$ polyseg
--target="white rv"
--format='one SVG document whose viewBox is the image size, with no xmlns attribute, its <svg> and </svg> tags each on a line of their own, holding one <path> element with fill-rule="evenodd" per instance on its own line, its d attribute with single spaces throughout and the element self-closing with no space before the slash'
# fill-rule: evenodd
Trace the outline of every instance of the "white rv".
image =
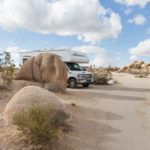
<svg viewBox="0 0 150 150">
<path fill-rule="evenodd" d="M 93 81 L 93 75 L 89 72 L 81 70 L 80 65 L 77 63 L 88 63 L 89 61 L 89 60 L 85 53 L 73 51 L 69 49 L 61 49 L 59 50 L 42 50 L 44 51 L 39 50 L 35 51 L 22 52 L 18 53 L 20 54 L 19 60 L 21 66 L 27 59 L 28 59 L 39 54 L 40 53 L 52 53 L 57 55 L 67 64 L 68 72 L 68 83 L 69 87 L 74 88 L 78 85 L 76 84 L 82 84 L 83 87 L 88 87 Z"/>
</svg>

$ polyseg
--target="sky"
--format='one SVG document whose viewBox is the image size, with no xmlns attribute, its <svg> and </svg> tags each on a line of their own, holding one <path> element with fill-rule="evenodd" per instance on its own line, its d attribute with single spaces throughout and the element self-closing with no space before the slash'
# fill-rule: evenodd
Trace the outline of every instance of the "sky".
<svg viewBox="0 0 150 150">
<path fill-rule="evenodd" d="M 110 65 L 115 66 L 123 66 L 131 63 L 136 60 L 142 60 L 150 64 L 150 0 L 0 0 L 0 52 L 7 51 L 12 53 L 12 57 L 17 64 L 18 58 L 18 52 L 23 51 L 50 49 L 70 48 L 76 51 L 86 52 L 90 60 L 90 64 L 98 67 L 102 66 L 106 67 Z"/>
</svg>

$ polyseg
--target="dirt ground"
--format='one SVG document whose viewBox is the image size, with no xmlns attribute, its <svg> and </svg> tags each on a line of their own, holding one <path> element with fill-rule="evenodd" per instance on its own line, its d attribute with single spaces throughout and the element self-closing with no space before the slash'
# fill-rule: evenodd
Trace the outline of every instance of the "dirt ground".
<svg viewBox="0 0 150 150">
<path fill-rule="evenodd" d="M 150 78 L 136 78 L 132 75 L 121 73 L 114 73 L 113 76 L 118 82 L 118 84 L 112 85 L 99 85 L 95 86 L 93 85 L 86 89 L 82 88 L 72 89 L 68 89 L 67 95 L 57 94 L 62 100 L 66 105 L 71 116 L 71 122 L 73 126 L 73 131 L 67 135 L 60 141 L 56 144 L 54 146 L 53 150 L 150 150 L 150 84 Z M 15 129 L 9 126 L 5 126 L 2 121 L 3 111 L 5 107 L 9 100 L 16 91 L 22 87 L 28 85 L 29 83 L 22 81 L 15 81 L 13 90 L 0 92 L 0 150 L 20 150 L 35 149 L 34 147 L 27 144 L 23 141 L 22 137 L 18 137 Z M 76 106 L 71 106 L 72 103 L 76 104 Z"/>
</svg>

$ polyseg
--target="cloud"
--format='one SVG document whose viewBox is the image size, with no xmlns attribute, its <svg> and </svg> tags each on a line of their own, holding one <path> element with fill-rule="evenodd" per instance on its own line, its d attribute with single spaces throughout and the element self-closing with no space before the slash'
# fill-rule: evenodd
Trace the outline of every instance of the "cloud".
<svg viewBox="0 0 150 150">
<path fill-rule="evenodd" d="M 11 56 L 11 60 L 12 59 L 14 64 L 18 67 L 19 67 L 19 52 L 23 51 L 27 51 L 25 50 L 24 50 L 16 46 L 8 46 L 5 50 L 6 52 L 10 52 Z"/>
<path fill-rule="evenodd" d="M 100 53 L 104 53 L 102 54 L 106 53 L 106 50 L 103 48 L 97 46 L 89 45 L 83 45 L 81 46 L 72 48 L 73 50 L 82 52 L 87 53 L 91 53 L 91 52 L 96 54 Z"/>
<path fill-rule="evenodd" d="M 137 25 L 144 25 L 146 21 L 146 18 L 142 15 L 138 15 L 140 14 L 137 15 L 133 18 L 128 20 L 128 24 L 129 23 Z"/>
<path fill-rule="evenodd" d="M 23 0 L 25 1 L 17 0 L 0 0 L 0 27 L 4 29 L 9 31 L 13 31 L 19 28 L 28 30 L 44 34 L 55 34 L 65 36 L 70 36 L 74 35 L 78 37 L 78 39 L 86 42 L 90 42 L 95 43 L 95 42 L 107 39 L 114 39 L 118 37 L 118 35 L 122 29 L 121 18 L 118 14 L 105 8 L 100 4 L 99 0 L 41 0 Z"/>
<path fill-rule="evenodd" d="M 136 46 L 137 47 L 131 48 L 130 47 L 129 52 L 131 56 L 130 59 L 133 60 L 138 59 L 138 57 L 143 56 L 149 56 L 150 58 L 150 39 L 146 39 L 148 40 L 142 41 Z"/>
<path fill-rule="evenodd" d="M 124 5 L 129 6 L 136 6 L 137 5 L 141 7 L 142 8 L 146 6 L 150 1 L 150 0 L 114 0 L 117 2 Z"/>
<path fill-rule="evenodd" d="M 138 58 L 136 55 L 131 55 L 130 58 L 131 61 L 135 61 L 139 59 Z"/>
<path fill-rule="evenodd" d="M 120 60 L 118 59 L 120 59 L 118 55 L 115 58 L 110 55 L 107 51 L 107 50 L 98 46 L 88 45 L 83 45 L 83 46 L 72 48 L 73 50 L 82 52 L 87 53 L 87 54 L 90 58 L 90 63 L 88 64 L 93 65 L 95 65 L 97 67 L 108 67 L 110 65 L 116 65 L 116 62 Z"/>
<path fill-rule="evenodd" d="M 111 63 L 112 65 L 112 61 L 110 57 L 110 56 L 102 54 L 98 54 L 98 56 L 97 54 L 93 60 L 90 60 L 90 65 L 94 65 L 96 67 L 108 67 Z"/>
<path fill-rule="evenodd" d="M 11 53 L 17 53 L 21 51 L 21 49 L 19 47 L 15 46 L 9 46 L 4 50 Z"/>
</svg>

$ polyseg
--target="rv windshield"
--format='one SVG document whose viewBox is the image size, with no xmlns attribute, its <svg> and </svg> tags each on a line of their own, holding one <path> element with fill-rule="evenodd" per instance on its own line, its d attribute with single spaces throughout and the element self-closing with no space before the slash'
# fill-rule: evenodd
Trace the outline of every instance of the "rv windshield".
<svg viewBox="0 0 150 150">
<path fill-rule="evenodd" d="M 81 71 L 81 69 L 79 65 L 80 64 L 74 63 L 67 63 L 68 66 L 71 71 Z"/>
</svg>

